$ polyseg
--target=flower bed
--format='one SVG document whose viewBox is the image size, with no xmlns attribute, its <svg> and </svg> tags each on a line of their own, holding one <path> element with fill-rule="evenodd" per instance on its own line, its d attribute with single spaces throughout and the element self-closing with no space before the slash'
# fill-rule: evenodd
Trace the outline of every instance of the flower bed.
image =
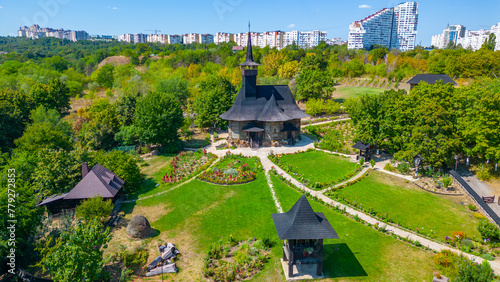
<svg viewBox="0 0 500 282">
<path fill-rule="evenodd" d="M 248 239 L 247 241 L 236 242 L 231 235 L 227 238 L 222 238 L 218 241 L 212 244 L 204 261 L 203 275 L 208 278 L 214 281 L 226 281 L 247 280 L 259 272 L 263 267 L 269 256 L 270 246 L 265 244 L 263 240 Z"/>
<path fill-rule="evenodd" d="M 174 157 L 169 165 L 169 169 L 162 178 L 163 183 L 174 183 L 179 182 L 185 179 L 199 171 L 206 169 L 216 158 L 216 156 L 210 153 L 207 153 L 206 150 L 199 150 L 195 152 L 191 151 L 182 151 Z"/>
<path fill-rule="evenodd" d="M 220 163 L 216 167 L 203 172 L 198 178 L 200 180 L 216 184 L 228 185 L 248 183 L 256 179 L 257 172 L 261 167 L 260 160 L 256 157 L 250 158 L 246 158 L 241 155 L 237 155 L 229 153 L 221 159 Z"/>
<path fill-rule="evenodd" d="M 216 146 L 216 150 L 224 150 L 231 149 L 235 149 L 237 148 L 233 146 L 229 146 L 228 143 L 223 143 L 221 144 L 220 144 Z"/>
</svg>

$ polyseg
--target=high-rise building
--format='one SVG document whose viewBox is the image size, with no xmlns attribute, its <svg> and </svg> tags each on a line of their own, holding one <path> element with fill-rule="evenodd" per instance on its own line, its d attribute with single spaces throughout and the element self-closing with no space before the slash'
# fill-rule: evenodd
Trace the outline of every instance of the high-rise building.
<svg viewBox="0 0 500 282">
<path fill-rule="evenodd" d="M 458 39 L 464 37 L 465 35 L 466 28 L 464 26 L 460 25 L 450 25 L 444 29 L 442 34 L 439 34 L 432 37 L 431 45 L 435 47 L 436 48 L 443 49 L 447 47 L 450 42 L 457 44 Z"/>
<path fill-rule="evenodd" d="M 495 34 L 497 39 L 496 40 L 496 44 L 494 49 L 495 51 L 500 50 L 500 42 L 499 38 L 500 34 L 500 21 L 497 25 L 493 25 L 490 30 L 486 30 L 482 29 L 478 31 L 472 31 L 466 30 L 465 35 L 457 40 L 457 45 L 461 45 L 464 49 L 470 49 L 475 51 L 480 49 L 484 43 L 488 38 L 491 34 Z"/>
<path fill-rule="evenodd" d="M 392 8 L 385 8 L 359 21 L 353 22 L 349 28 L 348 49 L 370 49 L 374 45 L 381 45 L 385 46 L 389 49 L 399 49 L 404 51 L 414 49 L 417 31 L 418 17 L 418 3 L 414 2 L 404 2 Z"/>
<path fill-rule="evenodd" d="M 215 34 L 214 39 L 214 43 L 217 44 L 224 43 L 235 42 L 235 34 L 227 33 L 223 32 L 219 32 Z"/>
</svg>

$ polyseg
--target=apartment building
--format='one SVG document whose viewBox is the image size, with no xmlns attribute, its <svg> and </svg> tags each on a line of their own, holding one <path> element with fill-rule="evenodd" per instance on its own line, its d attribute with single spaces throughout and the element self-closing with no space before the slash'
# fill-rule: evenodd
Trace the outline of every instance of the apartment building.
<svg viewBox="0 0 500 282">
<path fill-rule="evenodd" d="M 353 22 L 349 28 L 348 49 L 370 49 L 374 45 L 381 45 L 385 46 L 389 49 L 399 49 L 403 51 L 414 49 L 415 45 L 417 31 L 418 17 L 418 3 L 414 2 L 404 2 L 392 8 L 385 8 L 373 14 L 368 16 L 361 20 Z"/>
</svg>

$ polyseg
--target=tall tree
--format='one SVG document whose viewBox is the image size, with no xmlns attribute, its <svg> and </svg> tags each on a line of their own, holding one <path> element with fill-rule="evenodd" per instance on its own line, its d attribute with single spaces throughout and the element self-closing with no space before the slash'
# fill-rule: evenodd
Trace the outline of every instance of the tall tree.
<svg viewBox="0 0 500 282">
<path fill-rule="evenodd" d="M 33 100 L 36 106 L 42 105 L 49 109 L 56 109 L 59 113 L 63 113 L 67 111 L 70 107 L 70 98 L 69 89 L 66 84 L 59 79 L 52 79 L 48 85 L 40 83 L 35 84 L 30 90 L 29 95 Z"/>
<path fill-rule="evenodd" d="M 196 114 L 196 118 L 195 122 L 198 126 L 203 127 L 215 126 L 221 128 L 227 127 L 227 121 L 221 119 L 220 115 L 230 109 L 236 96 L 236 89 L 226 78 L 219 76 L 211 76 L 200 83 L 200 94 L 194 98 L 193 109 Z"/>
<path fill-rule="evenodd" d="M 180 149 L 180 142 L 178 132 L 183 123 L 183 116 L 181 107 L 176 97 L 171 94 L 168 94 L 156 92 L 151 92 L 138 101 L 135 114 L 135 125 L 141 142 L 148 144 L 161 144 L 165 150 L 174 152 Z"/>
<path fill-rule="evenodd" d="M 324 70 L 316 69 L 312 69 L 306 68 L 301 71 L 296 80 L 297 90 L 296 98 L 300 100 L 305 100 L 313 98 L 317 99 L 322 98 L 330 98 L 334 89 L 335 81 L 332 76 L 328 71 Z"/>
</svg>

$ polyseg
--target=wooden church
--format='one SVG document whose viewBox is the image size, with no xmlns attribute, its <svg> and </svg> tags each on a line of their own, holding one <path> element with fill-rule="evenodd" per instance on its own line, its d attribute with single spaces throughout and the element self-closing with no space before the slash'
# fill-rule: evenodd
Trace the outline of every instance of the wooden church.
<svg viewBox="0 0 500 282">
<path fill-rule="evenodd" d="M 241 146 L 247 145 L 251 147 L 266 146 L 281 144 L 287 144 L 292 145 L 300 139 L 301 118 L 309 117 L 306 113 L 299 108 L 288 86 L 286 85 L 257 85 L 258 63 L 254 62 L 253 58 L 250 32 L 248 32 L 247 39 L 246 61 L 240 65 L 242 76 L 242 86 L 231 108 L 220 116 L 223 120 L 228 120 L 228 142 Z"/>
</svg>

